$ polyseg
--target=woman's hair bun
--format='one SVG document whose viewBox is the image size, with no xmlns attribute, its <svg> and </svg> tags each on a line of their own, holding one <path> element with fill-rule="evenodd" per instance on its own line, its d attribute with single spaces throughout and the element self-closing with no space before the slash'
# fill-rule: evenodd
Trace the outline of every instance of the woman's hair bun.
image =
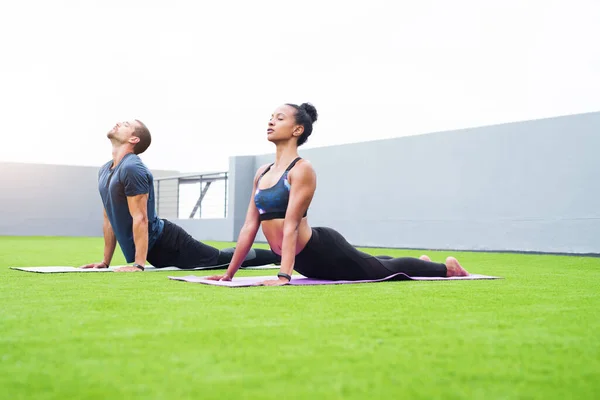
<svg viewBox="0 0 600 400">
<path fill-rule="evenodd" d="M 313 123 L 317 121 L 318 115 L 316 108 L 311 104 L 309 103 L 304 103 L 299 106 L 299 108 L 305 110 L 311 119 Z"/>
</svg>

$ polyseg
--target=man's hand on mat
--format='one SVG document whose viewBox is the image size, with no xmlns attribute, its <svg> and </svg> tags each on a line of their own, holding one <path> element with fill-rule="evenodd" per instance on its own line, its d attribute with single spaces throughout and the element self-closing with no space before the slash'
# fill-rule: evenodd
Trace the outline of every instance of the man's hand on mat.
<svg viewBox="0 0 600 400">
<path fill-rule="evenodd" d="M 231 281 L 231 277 L 230 277 L 226 274 L 224 275 L 216 275 L 205 277 L 204 279 L 210 280 L 221 281 Z"/>
<path fill-rule="evenodd" d="M 99 262 L 101 263 L 94 263 L 81 266 L 80 268 L 84 269 L 101 268 L 108 268 L 107 264 L 103 262 Z"/>
<path fill-rule="evenodd" d="M 116 272 L 142 272 L 142 270 L 136 267 L 132 266 L 123 266 L 125 267 L 121 267 L 114 270 Z"/>
</svg>

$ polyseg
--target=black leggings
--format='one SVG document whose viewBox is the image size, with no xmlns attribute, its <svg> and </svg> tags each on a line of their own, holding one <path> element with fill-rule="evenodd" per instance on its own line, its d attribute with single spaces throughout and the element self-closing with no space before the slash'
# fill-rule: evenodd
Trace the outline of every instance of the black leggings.
<svg viewBox="0 0 600 400">
<path fill-rule="evenodd" d="M 219 266 L 226 268 L 230 262 L 233 256 L 233 249 L 225 249 L 221 251 L 218 249 L 203 243 L 195 239 L 179 226 L 167 220 L 164 220 L 164 229 L 160 237 L 148 253 L 147 260 L 150 264 L 157 268 L 172 266 L 184 269 L 190 269 L 200 267 L 214 267 Z M 242 267 L 280 263 L 281 258 L 270 250 L 256 249 L 252 249 L 242 264 Z"/>
<path fill-rule="evenodd" d="M 318 279 L 337 280 L 368 280 L 381 279 L 396 273 L 404 273 L 410 276 L 435 277 L 445 277 L 447 272 L 445 264 L 430 262 L 414 258 L 405 257 L 401 258 L 394 258 L 387 256 L 373 256 L 358 250 L 348 243 L 342 235 L 333 229 L 325 227 L 312 228 L 312 235 L 306 246 L 295 258 L 295 270 L 306 277 Z"/>
</svg>

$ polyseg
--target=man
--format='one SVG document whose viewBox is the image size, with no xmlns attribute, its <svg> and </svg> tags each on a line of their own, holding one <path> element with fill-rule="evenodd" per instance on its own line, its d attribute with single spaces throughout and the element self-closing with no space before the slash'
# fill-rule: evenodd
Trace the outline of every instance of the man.
<svg viewBox="0 0 600 400">
<path fill-rule="evenodd" d="M 220 250 L 202 243 L 194 239 L 179 226 L 167 220 L 158 218 L 156 214 L 153 175 L 138 156 L 148 148 L 151 142 L 151 136 L 147 127 L 139 120 L 119 122 L 106 134 L 112 144 L 112 159 L 101 168 L 98 175 L 99 190 L 104 207 L 104 217 L 103 230 L 105 243 L 103 262 L 83 265 L 81 268 L 109 268 L 118 241 L 127 262 L 133 264 L 116 269 L 120 272 L 131 272 L 144 271 L 146 261 L 158 268 L 172 266 L 183 268 L 225 266 L 231 261 L 233 249 Z M 280 262 L 280 257 L 269 250 L 253 249 L 242 265 L 262 265 Z"/>
</svg>

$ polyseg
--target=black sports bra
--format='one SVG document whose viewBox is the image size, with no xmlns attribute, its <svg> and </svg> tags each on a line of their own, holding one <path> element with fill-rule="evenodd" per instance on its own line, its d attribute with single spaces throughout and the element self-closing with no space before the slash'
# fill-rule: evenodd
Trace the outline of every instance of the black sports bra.
<svg viewBox="0 0 600 400">
<path fill-rule="evenodd" d="M 254 197 L 255 204 L 259 212 L 259 217 L 260 221 L 275 219 L 284 219 L 286 213 L 289 200 L 289 194 L 291 186 L 288 179 L 288 174 L 289 172 L 301 158 L 299 157 L 294 160 L 290 164 L 275 185 L 269 188 L 261 190 L 257 187 Z M 269 171 L 273 164 L 270 164 L 260 176 L 257 182 L 257 186 L 263 176 Z M 304 217 L 307 215 L 306 211 Z"/>
</svg>

